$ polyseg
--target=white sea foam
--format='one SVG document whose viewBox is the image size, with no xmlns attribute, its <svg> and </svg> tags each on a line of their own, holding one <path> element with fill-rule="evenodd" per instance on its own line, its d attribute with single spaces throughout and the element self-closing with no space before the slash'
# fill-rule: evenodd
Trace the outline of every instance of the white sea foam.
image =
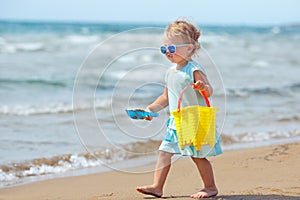
<svg viewBox="0 0 300 200">
<path fill-rule="evenodd" d="M 75 154 L 69 157 L 69 159 L 65 160 L 65 157 L 63 157 L 52 165 L 48 163 L 51 162 L 51 159 L 40 159 L 46 162 L 44 163 L 40 162 L 39 164 L 37 160 L 33 160 L 32 163 L 28 162 L 16 164 L 12 164 L 12 166 L 8 166 L 2 167 L 6 170 L 0 169 L 0 180 L 1 182 L 0 187 L 7 186 L 27 177 L 38 176 L 42 176 L 50 174 L 60 174 L 68 171 L 92 167 L 97 167 L 102 165 L 103 163 L 102 161 L 94 158 L 87 158 L 83 155 L 79 155 Z M 20 170 L 22 169 L 14 166 L 22 166 L 26 170 Z"/>
<path fill-rule="evenodd" d="M 31 42 L 27 43 L 19 43 L 15 45 L 16 49 L 20 51 L 36 51 L 43 50 L 44 46 L 44 44 L 39 42 Z"/>
<path fill-rule="evenodd" d="M 0 179 L 1 183 L 3 181 L 11 181 L 17 179 L 17 176 L 13 173 L 8 173 L 4 172 L 1 168 L 0 171 Z"/>
<path fill-rule="evenodd" d="M 71 36 L 67 36 L 66 39 L 68 42 L 76 44 L 94 43 L 98 43 L 96 42 L 100 41 L 100 37 L 96 35 L 88 35 L 90 36 L 82 35 L 69 35 Z"/>
<path fill-rule="evenodd" d="M 83 102 L 79 105 L 77 104 L 75 108 L 74 108 L 72 103 L 61 103 L 44 106 L 30 105 L 15 105 L 11 106 L 5 105 L 0 105 L 0 115 L 8 115 L 27 116 L 31 115 L 48 114 L 71 113 L 71 112 L 89 109 L 96 108 L 102 108 L 106 107 L 111 104 L 109 100 L 101 99 L 94 99 L 96 100 L 92 104 L 87 102 Z"/>
<path fill-rule="evenodd" d="M 268 68 L 270 66 L 269 62 L 268 62 L 264 60 L 257 60 L 253 62 L 252 65 L 253 67 L 262 68 Z"/>
<path fill-rule="evenodd" d="M 13 53 L 22 51 L 29 52 L 39 51 L 44 50 L 45 46 L 42 42 L 24 42 L 20 43 L 4 43 L 0 44 L 0 52 L 3 53 Z"/>
</svg>

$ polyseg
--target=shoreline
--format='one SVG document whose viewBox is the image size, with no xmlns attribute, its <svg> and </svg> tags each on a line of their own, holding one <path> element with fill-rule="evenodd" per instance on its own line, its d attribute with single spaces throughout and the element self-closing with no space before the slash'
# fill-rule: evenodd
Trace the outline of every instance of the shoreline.
<svg viewBox="0 0 300 200">
<path fill-rule="evenodd" d="M 152 154 L 154 155 L 143 156 L 124 160 L 111 163 L 108 163 L 104 160 L 100 160 L 100 162 L 104 162 L 99 166 L 80 167 L 73 169 L 56 173 L 47 173 L 40 175 L 34 175 L 34 174 L 22 177 L 10 181 L 4 180 L 3 181 L 0 186 L 0 190 L 2 189 L 14 187 L 33 183 L 52 179 L 72 177 L 77 176 L 81 176 L 112 171 L 123 171 L 131 173 L 141 173 L 133 171 L 141 167 L 146 166 L 152 165 L 153 169 L 155 168 L 157 154 Z M 270 146 L 275 145 L 280 145 L 288 143 L 295 143 L 300 142 L 300 137 L 296 137 L 294 138 L 283 138 L 275 140 L 265 141 L 258 141 L 245 144 L 246 143 L 234 143 L 229 144 L 225 142 L 227 144 L 222 144 L 222 149 L 226 152 L 231 151 L 235 151 L 253 148 L 258 148 Z M 40 160 L 47 160 L 46 165 L 53 160 L 53 157 L 47 157 Z M 38 159 L 34 159 L 32 160 L 25 160 L 24 163 L 31 163 L 29 162 L 38 163 Z M 224 137 L 223 140 L 228 141 L 228 138 Z M 55 167 L 55 165 L 49 165 L 49 167 Z M 20 163 L 13 163 L 14 165 L 18 165 Z M 5 176 L 9 176 L 9 172 L 5 172 L 8 174 Z M 60 157 L 66 157 L 64 155 Z M 24 169 L 27 166 L 23 166 Z M 67 155 L 72 155 L 71 153 Z M 55 158 L 60 156 L 56 156 Z M 81 154 L 84 155 L 84 153 Z"/>
<path fill-rule="evenodd" d="M 300 183 L 300 177 L 298 171 L 300 167 L 300 142 L 296 142 L 260 147 L 226 151 L 220 156 L 209 158 L 213 166 L 217 185 L 219 189 L 219 195 L 213 199 L 288 199 L 292 200 L 300 198 L 300 186 L 296 183 Z M 61 199 L 141 199 L 146 198 L 151 199 L 152 197 L 140 194 L 135 191 L 135 186 L 151 184 L 153 176 L 153 166 L 136 167 L 136 171 L 145 171 L 145 173 L 128 173 L 117 171 L 111 171 L 92 174 L 59 178 L 51 179 L 5 188 L 0 189 L 0 199 Z M 182 158 L 173 163 L 171 170 L 165 185 L 164 198 L 189 199 L 190 194 L 194 193 L 202 188 L 202 182 L 191 160 L 187 158 Z"/>
</svg>

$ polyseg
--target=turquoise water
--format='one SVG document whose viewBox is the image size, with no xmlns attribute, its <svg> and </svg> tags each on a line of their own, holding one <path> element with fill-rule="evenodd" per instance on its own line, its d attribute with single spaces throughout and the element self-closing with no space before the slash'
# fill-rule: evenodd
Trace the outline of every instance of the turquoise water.
<svg viewBox="0 0 300 200">
<path fill-rule="evenodd" d="M 160 54 L 158 48 L 162 41 L 163 24 L 108 24 L 37 22 L 22 22 L 0 21 L 0 178 L 2 186 L 14 184 L 25 177 L 64 173 L 71 170 L 98 166 L 127 161 L 136 158 L 155 154 L 158 145 L 164 134 L 164 125 L 167 119 L 167 110 L 161 112 L 159 118 L 150 123 L 130 120 L 123 111 L 128 107 L 144 107 L 158 96 L 163 90 L 165 72 L 170 66 L 165 57 Z M 197 57 L 207 70 L 214 89 L 214 105 L 219 107 L 219 129 L 224 137 L 223 142 L 224 149 L 249 147 L 261 144 L 265 145 L 286 140 L 299 142 L 300 132 L 300 109 L 299 105 L 300 97 L 300 47 L 300 27 L 295 25 L 269 26 L 216 26 L 199 24 L 202 34 L 200 41 L 203 48 Z M 208 52 L 215 65 L 202 57 Z M 86 150 L 97 155 L 100 161 L 91 156 Z"/>
</svg>

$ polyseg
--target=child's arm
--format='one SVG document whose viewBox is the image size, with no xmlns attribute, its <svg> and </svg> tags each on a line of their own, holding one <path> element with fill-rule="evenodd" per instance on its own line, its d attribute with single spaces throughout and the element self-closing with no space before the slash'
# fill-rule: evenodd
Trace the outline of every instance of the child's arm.
<svg viewBox="0 0 300 200">
<path fill-rule="evenodd" d="M 157 112 L 161 110 L 169 105 L 168 98 L 168 90 L 167 86 L 165 86 L 164 93 L 157 98 L 154 102 L 147 106 L 146 110 L 153 112 Z"/>
<path fill-rule="evenodd" d="M 195 85 L 194 89 L 196 89 L 200 91 L 204 91 L 207 96 L 208 97 L 209 97 L 213 94 L 213 90 L 207 78 L 203 73 L 198 70 L 196 70 L 196 72 L 195 70 L 193 74 L 194 76 L 194 81 L 195 81 L 194 85 Z"/>
</svg>

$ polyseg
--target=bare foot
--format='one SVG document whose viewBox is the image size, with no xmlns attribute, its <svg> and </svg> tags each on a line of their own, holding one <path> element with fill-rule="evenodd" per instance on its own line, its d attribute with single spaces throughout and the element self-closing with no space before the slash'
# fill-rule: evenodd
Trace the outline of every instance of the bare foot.
<svg viewBox="0 0 300 200">
<path fill-rule="evenodd" d="M 162 197 L 162 191 L 159 190 L 152 186 L 145 186 L 141 187 L 137 187 L 136 190 L 141 193 L 143 194 L 150 195 L 151 195 L 158 198 Z"/>
<path fill-rule="evenodd" d="M 218 192 L 217 188 L 209 189 L 205 188 L 201 190 L 197 193 L 191 195 L 190 197 L 193 198 L 207 198 L 215 196 L 219 193 Z"/>
</svg>

